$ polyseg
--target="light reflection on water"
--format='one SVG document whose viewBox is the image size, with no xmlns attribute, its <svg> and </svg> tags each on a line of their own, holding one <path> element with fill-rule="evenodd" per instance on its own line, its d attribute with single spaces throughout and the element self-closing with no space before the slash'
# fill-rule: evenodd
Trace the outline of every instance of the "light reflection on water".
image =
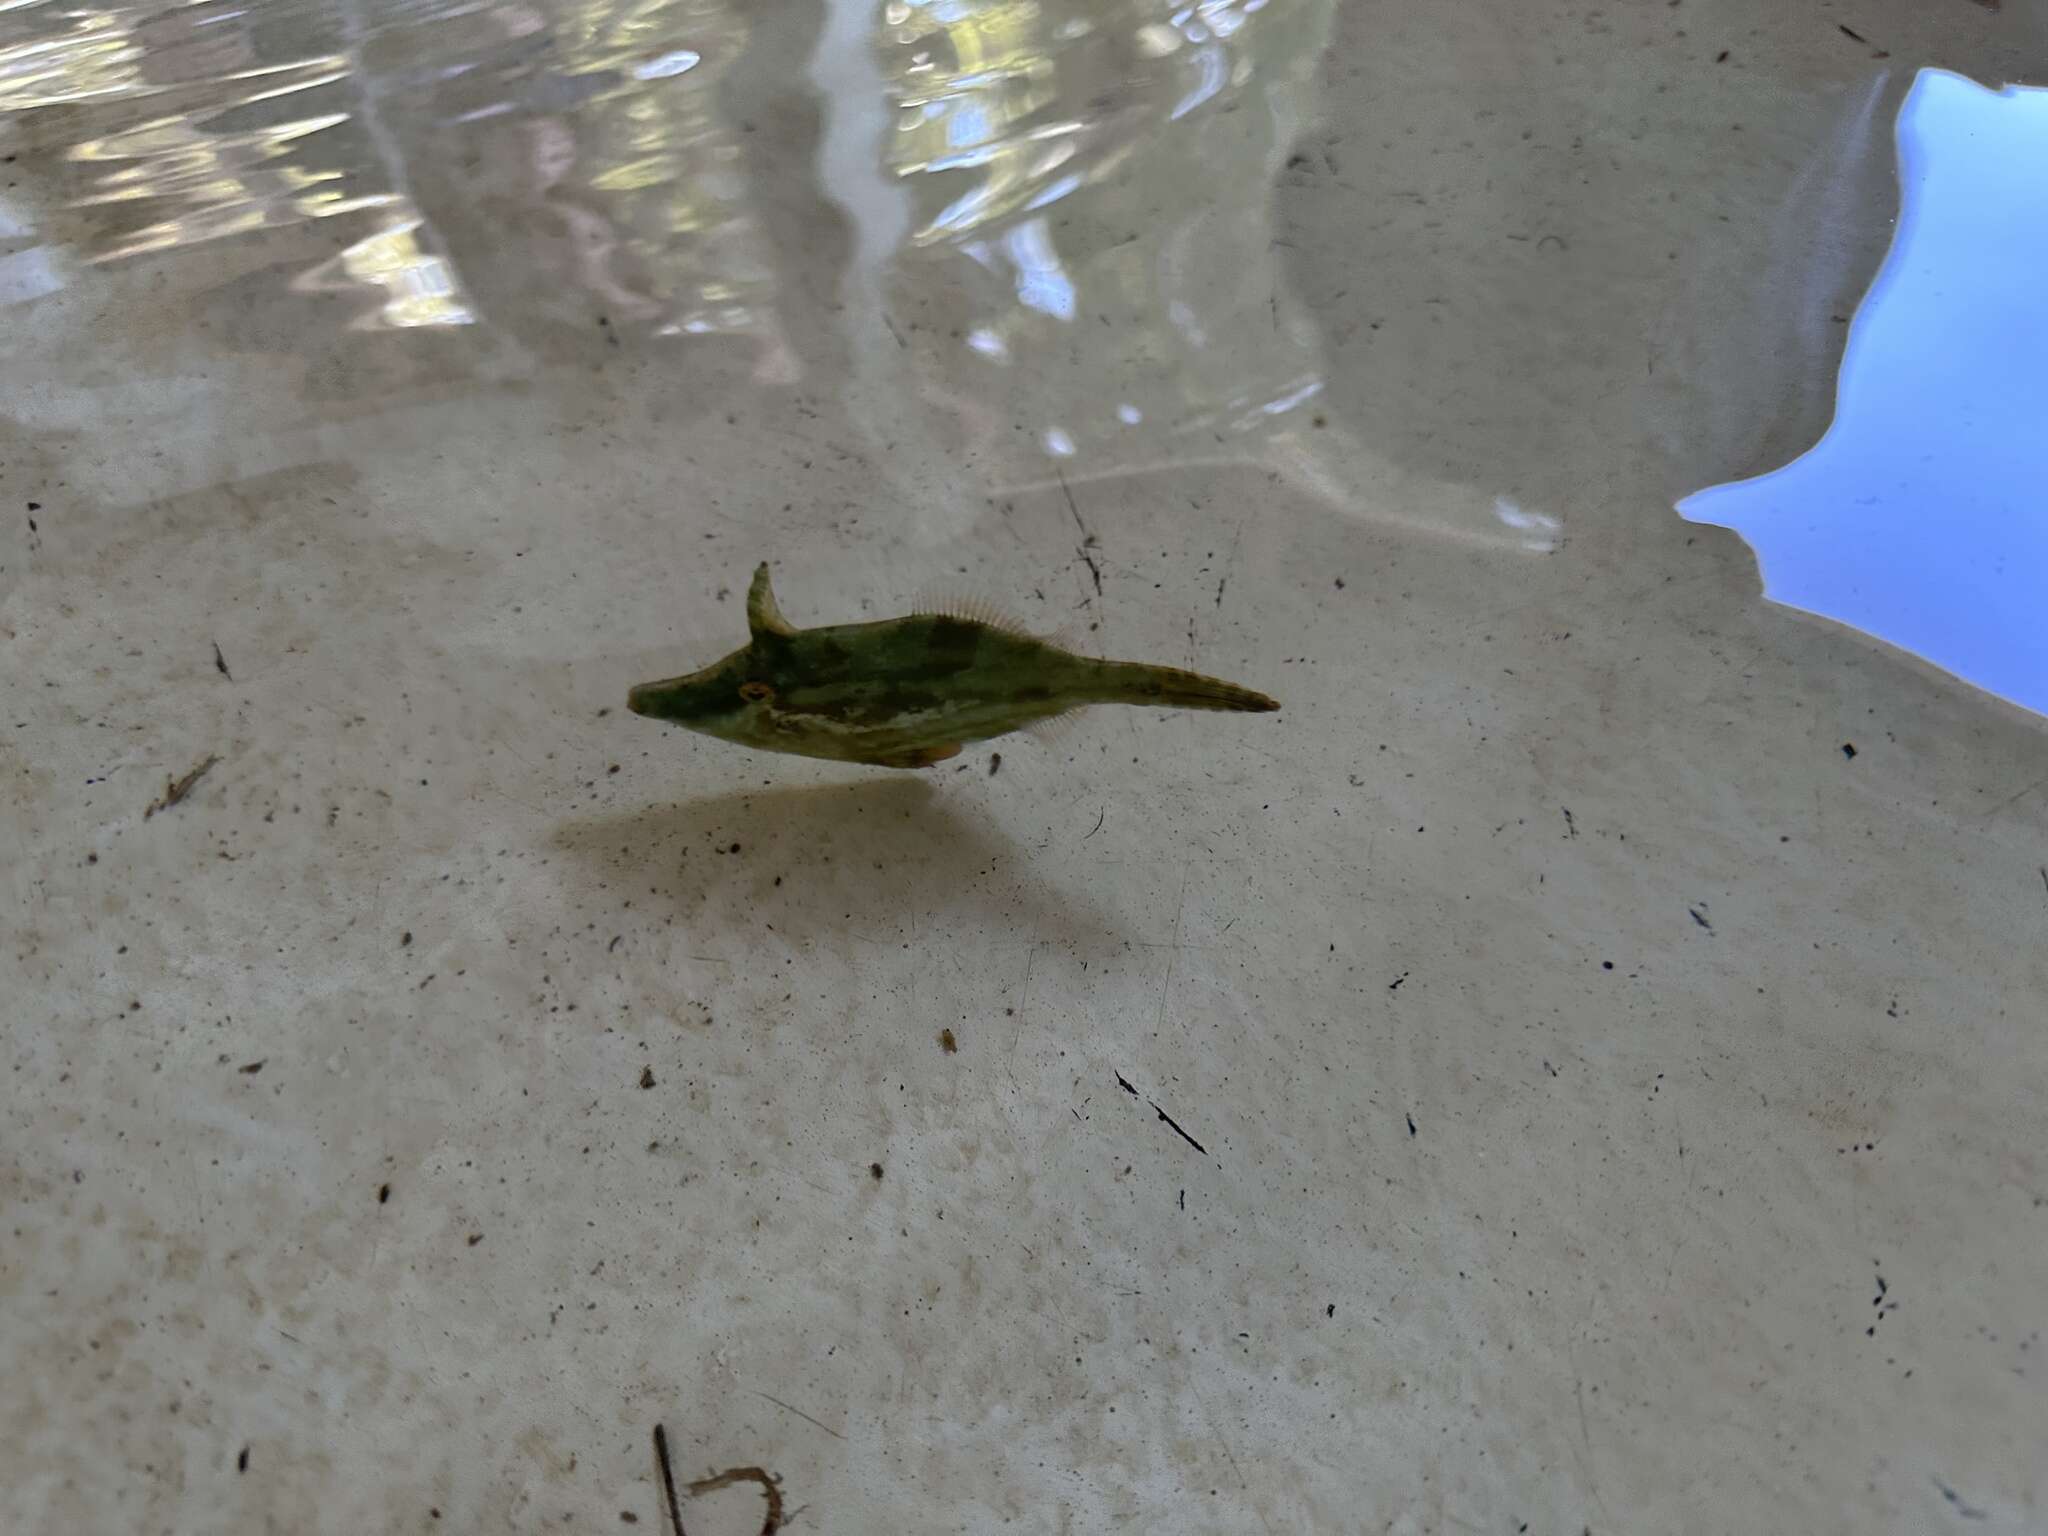
<svg viewBox="0 0 2048 1536">
<path fill-rule="evenodd" d="M 751 349 L 754 382 L 774 389 L 803 380 L 812 350 L 794 336 L 764 188 L 749 163 L 753 85 L 767 74 L 814 85 L 821 119 L 811 173 L 854 230 L 837 320 L 851 360 L 850 409 L 877 442 L 922 442 L 934 461 L 972 461 L 989 484 L 1013 486 L 1202 462 L 1263 462 L 1343 505 L 1412 503 L 1325 419 L 1318 330 L 1281 278 L 1268 210 L 1274 173 L 1308 111 L 1334 0 L 822 0 L 807 59 L 786 16 L 732 0 L 199 0 L 196 4 L 112 6 L 17 0 L 0 8 L 0 126 L 13 119 L 46 172 L 46 242 L 12 280 L 0 253 L 0 302 L 25 302 L 61 283 L 65 257 L 98 266 L 301 231 L 276 280 L 296 293 L 351 296 L 348 325 L 365 330 L 475 326 L 530 338 L 536 327 L 591 327 L 644 349 L 718 336 Z M 1544 549 L 1557 529 L 1549 518 L 1467 498 L 1459 532 Z"/>
<path fill-rule="evenodd" d="M 881 70 L 897 116 L 884 149 L 889 171 L 911 187 L 909 254 L 897 264 L 890 307 L 907 309 L 928 290 L 928 263 L 941 262 L 966 308 L 936 320 L 965 343 L 924 352 L 920 394 L 930 406 L 961 401 L 961 446 L 987 450 L 1022 401 L 1049 460 L 1079 460 L 1090 474 L 1138 457 L 1233 456 L 1236 439 L 1268 436 L 1277 418 L 1307 408 L 1321 390 L 1314 326 L 1283 289 L 1270 249 L 1265 192 L 1288 142 L 1331 22 L 1328 4 L 1217 0 L 1199 6 L 1103 8 L 1074 0 L 1032 4 L 889 0 Z M 1074 415 L 1073 374 L 1107 385 L 1116 410 Z"/>
<path fill-rule="evenodd" d="M 175 8 L 69 8 L 42 1 L 12 6 L 0 21 L 0 112 L 62 111 L 69 141 L 52 146 L 68 164 L 66 207 L 84 233 L 75 244 L 87 263 L 116 262 L 316 220 L 348 220 L 348 244 L 299 280 L 309 290 L 349 286 L 378 296 L 371 322 L 397 326 L 459 324 L 472 319 L 444 255 L 433 249 L 426 220 L 379 159 L 364 126 L 344 29 L 329 25 L 266 26 L 283 15 L 315 23 L 312 12 L 207 2 Z"/>
</svg>

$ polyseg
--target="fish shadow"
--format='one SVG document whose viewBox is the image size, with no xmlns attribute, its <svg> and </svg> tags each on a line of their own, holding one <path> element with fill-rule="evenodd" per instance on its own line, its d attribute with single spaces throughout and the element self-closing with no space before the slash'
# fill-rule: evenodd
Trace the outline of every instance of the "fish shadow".
<svg viewBox="0 0 2048 1536">
<path fill-rule="evenodd" d="M 669 905 L 695 938 L 732 935 L 751 940 L 766 926 L 790 942 L 842 936 L 868 944 L 904 944 L 966 933 L 1003 934 L 1090 947 L 1121 939 L 1121 926 L 1111 914 L 1082 896 L 1049 887 L 1026 864 L 1018 844 L 961 810 L 921 778 L 765 790 L 718 795 L 564 823 L 553 836 L 558 848 L 605 871 L 605 884 L 626 888 L 636 905 Z"/>
</svg>

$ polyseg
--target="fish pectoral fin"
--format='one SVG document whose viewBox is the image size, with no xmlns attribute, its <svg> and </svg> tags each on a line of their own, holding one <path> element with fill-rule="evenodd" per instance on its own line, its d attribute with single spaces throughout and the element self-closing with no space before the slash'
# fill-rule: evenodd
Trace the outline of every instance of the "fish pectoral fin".
<svg viewBox="0 0 2048 1536">
<path fill-rule="evenodd" d="M 958 755 L 962 749 L 962 743 L 954 742 L 939 744 L 892 755 L 865 759 L 870 765 L 906 769 L 923 768 Z"/>
</svg>

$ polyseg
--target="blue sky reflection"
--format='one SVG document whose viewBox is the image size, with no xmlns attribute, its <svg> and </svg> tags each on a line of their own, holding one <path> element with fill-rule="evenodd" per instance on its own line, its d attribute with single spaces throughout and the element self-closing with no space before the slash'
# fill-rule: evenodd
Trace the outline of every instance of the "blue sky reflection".
<svg viewBox="0 0 2048 1536">
<path fill-rule="evenodd" d="M 2039 713 L 2048 714 L 2048 271 L 2048 89 L 1992 91 L 1953 74 L 1926 70 L 1909 93 L 1897 124 L 1903 204 L 1892 246 L 1850 329 L 1834 421 L 1821 442 L 1796 461 L 1763 477 L 1704 490 L 1678 504 L 1682 517 L 1737 530 L 1757 553 L 1768 598 L 1849 624 Z"/>
</svg>

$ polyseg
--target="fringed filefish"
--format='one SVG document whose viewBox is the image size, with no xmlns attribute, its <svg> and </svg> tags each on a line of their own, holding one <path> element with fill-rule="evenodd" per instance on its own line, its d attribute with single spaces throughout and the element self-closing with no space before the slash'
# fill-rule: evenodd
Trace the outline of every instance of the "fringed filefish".
<svg viewBox="0 0 2048 1536">
<path fill-rule="evenodd" d="M 751 643 L 699 672 L 633 687 L 626 701 L 631 712 L 761 750 L 896 768 L 922 768 L 959 754 L 963 746 L 1103 704 L 1228 711 L 1275 711 L 1280 703 L 1259 692 L 1205 675 L 1165 666 L 1087 658 L 992 618 L 937 612 L 866 623 L 799 629 L 785 621 L 772 594 L 769 566 L 756 570 L 746 602 Z"/>
</svg>

